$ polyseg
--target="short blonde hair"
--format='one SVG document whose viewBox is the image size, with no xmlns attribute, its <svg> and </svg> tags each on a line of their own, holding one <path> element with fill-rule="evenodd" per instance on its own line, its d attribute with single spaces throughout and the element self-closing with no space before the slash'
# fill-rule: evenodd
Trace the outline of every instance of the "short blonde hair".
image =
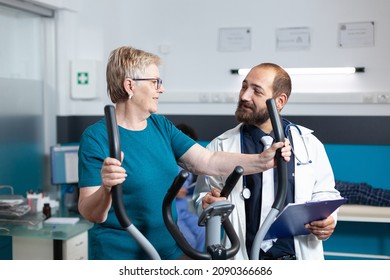
<svg viewBox="0 0 390 280">
<path fill-rule="evenodd" d="M 128 94 L 124 88 L 123 83 L 126 78 L 140 78 L 145 72 L 147 67 L 153 64 L 160 65 L 161 60 L 159 56 L 142 50 L 125 46 L 116 49 L 111 52 L 108 61 L 106 71 L 107 93 L 113 103 L 121 102 L 128 100 Z"/>
</svg>

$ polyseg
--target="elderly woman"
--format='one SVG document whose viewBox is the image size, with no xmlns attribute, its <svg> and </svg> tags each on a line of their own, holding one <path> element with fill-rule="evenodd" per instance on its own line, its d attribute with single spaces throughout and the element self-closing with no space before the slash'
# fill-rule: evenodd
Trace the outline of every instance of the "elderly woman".
<svg viewBox="0 0 390 280">
<path fill-rule="evenodd" d="M 257 173 L 275 167 L 275 151 L 281 148 L 283 158 L 288 161 L 291 154 L 291 149 L 288 141 L 276 143 L 267 151 L 260 154 L 244 155 L 237 153 L 211 152 L 180 131 L 166 118 L 156 114 L 160 95 L 165 91 L 159 73 L 160 58 L 156 55 L 130 47 L 121 47 L 112 51 L 108 61 L 106 73 L 108 95 L 116 106 L 116 117 L 118 124 L 123 158 L 121 162 L 109 156 L 106 125 L 104 118 L 86 129 L 81 138 L 79 153 L 79 212 L 88 220 L 96 224 L 90 231 L 90 259 L 144 259 L 148 257 L 138 245 L 119 224 L 112 209 L 111 188 L 122 183 L 124 204 L 128 215 L 134 224 L 156 248 L 162 259 L 179 259 L 183 254 L 164 225 L 161 208 L 164 197 L 178 172 L 177 164 L 194 174 L 227 175 L 238 165 L 243 167 L 246 174 Z"/>
</svg>

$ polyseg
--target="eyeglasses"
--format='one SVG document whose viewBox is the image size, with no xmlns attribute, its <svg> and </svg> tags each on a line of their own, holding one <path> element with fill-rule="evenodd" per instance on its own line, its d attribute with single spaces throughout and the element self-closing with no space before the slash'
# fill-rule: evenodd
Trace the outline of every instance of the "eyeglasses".
<svg viewBox="0 0 390 280">
<path fill-rule="evenodd" d="M 160 89 L 161 86 L 163 82 L 161 78 L 135 78 L 131 80 L 138 81 L 154 81 L 156 85 L 156 90 Z"/>
</svg>

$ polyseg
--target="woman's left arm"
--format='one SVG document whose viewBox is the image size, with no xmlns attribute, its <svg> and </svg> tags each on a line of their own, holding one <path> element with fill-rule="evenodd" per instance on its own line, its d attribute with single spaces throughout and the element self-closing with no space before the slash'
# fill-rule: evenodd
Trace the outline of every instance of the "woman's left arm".
<svg viewBox="0 0 390 280">
<path fill-rule="evenodd" d="M 291 154 L 291 147 L 287 138 L 284 143 L 280 142 L 275 143 L 268 149 L 259 154 L 245 154 L 216 151 L 211 151 L 198 144 L 193 145 L 179 160 L 179 163 L 183 165 L 184 168 L 193 173 L 199 175 L 211 175 L 218 176 L 216 175 L 227 176 L 232 172 L 236 166 L 241 166 L 244 170 L 244 174 L 250 174 L 259 173 L 274 167 L 276 166 L 276 161 L 275 159 L 276 151 L 281 148 L 281 153 L 284 160 L 289 161 Z"/>
</svg>

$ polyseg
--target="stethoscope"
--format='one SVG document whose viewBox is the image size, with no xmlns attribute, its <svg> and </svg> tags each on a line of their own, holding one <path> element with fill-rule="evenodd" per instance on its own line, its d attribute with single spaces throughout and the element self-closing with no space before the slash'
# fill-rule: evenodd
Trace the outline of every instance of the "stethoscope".
<svg viewBox="0 0 390 280">
<path fill-rule="evenodd" d="M 286 137 L 288 138 L 291 144 L 291 151 L 295 158 L 298 166 L 311 164 L 313 160 L 310 160 L 309 154 L 306 143 L 302 135 L 302 133 L 299 127 L 295 124 L 290 122 L 290 121 L 283 119 L 283 121 L 285 128 L 284 132 Z M 293 130 L 291 129 L 293 129 L 298 133 L 304 147 L 306 156 L 306 160 L 301 160 L 296 154 L 294 148 L 294 144 L 292 140 L 292 136 Z M 241 192 L 241 197 L 244 199 L 249 199 L 251 196 L 251 192 L 249 188 L 247 188 L 246 183 L 246 176 L 243 176 L 243 188 Z M 243 150 L 244 145 L 243 140 L 244 142 L 243 131 L 243 124 L 240 129 L 241 152 L 241 153 L 245 152 Z"/>
<path fill-rule="evenodd" d="M 287 120 L 283 119 L 283 123 L 285 123 L 285 135 L 289 140 L 291 144 L 291 151 L 295 158 L 298 166 L 303 165 L 307 165 L 312 163 L 312 159 L 311 161 L 310 158 L 307 146 L 305 141 L 302 135 L 302 133 L 298 125 L 294 124 Z M 294 149 L 294 144 L 292 140 L 292 128 L 298 132 L 299 136 L 304 147 L 306 156 L 306 160 L 301 160 L 297 155 Z"/>
</svg>

